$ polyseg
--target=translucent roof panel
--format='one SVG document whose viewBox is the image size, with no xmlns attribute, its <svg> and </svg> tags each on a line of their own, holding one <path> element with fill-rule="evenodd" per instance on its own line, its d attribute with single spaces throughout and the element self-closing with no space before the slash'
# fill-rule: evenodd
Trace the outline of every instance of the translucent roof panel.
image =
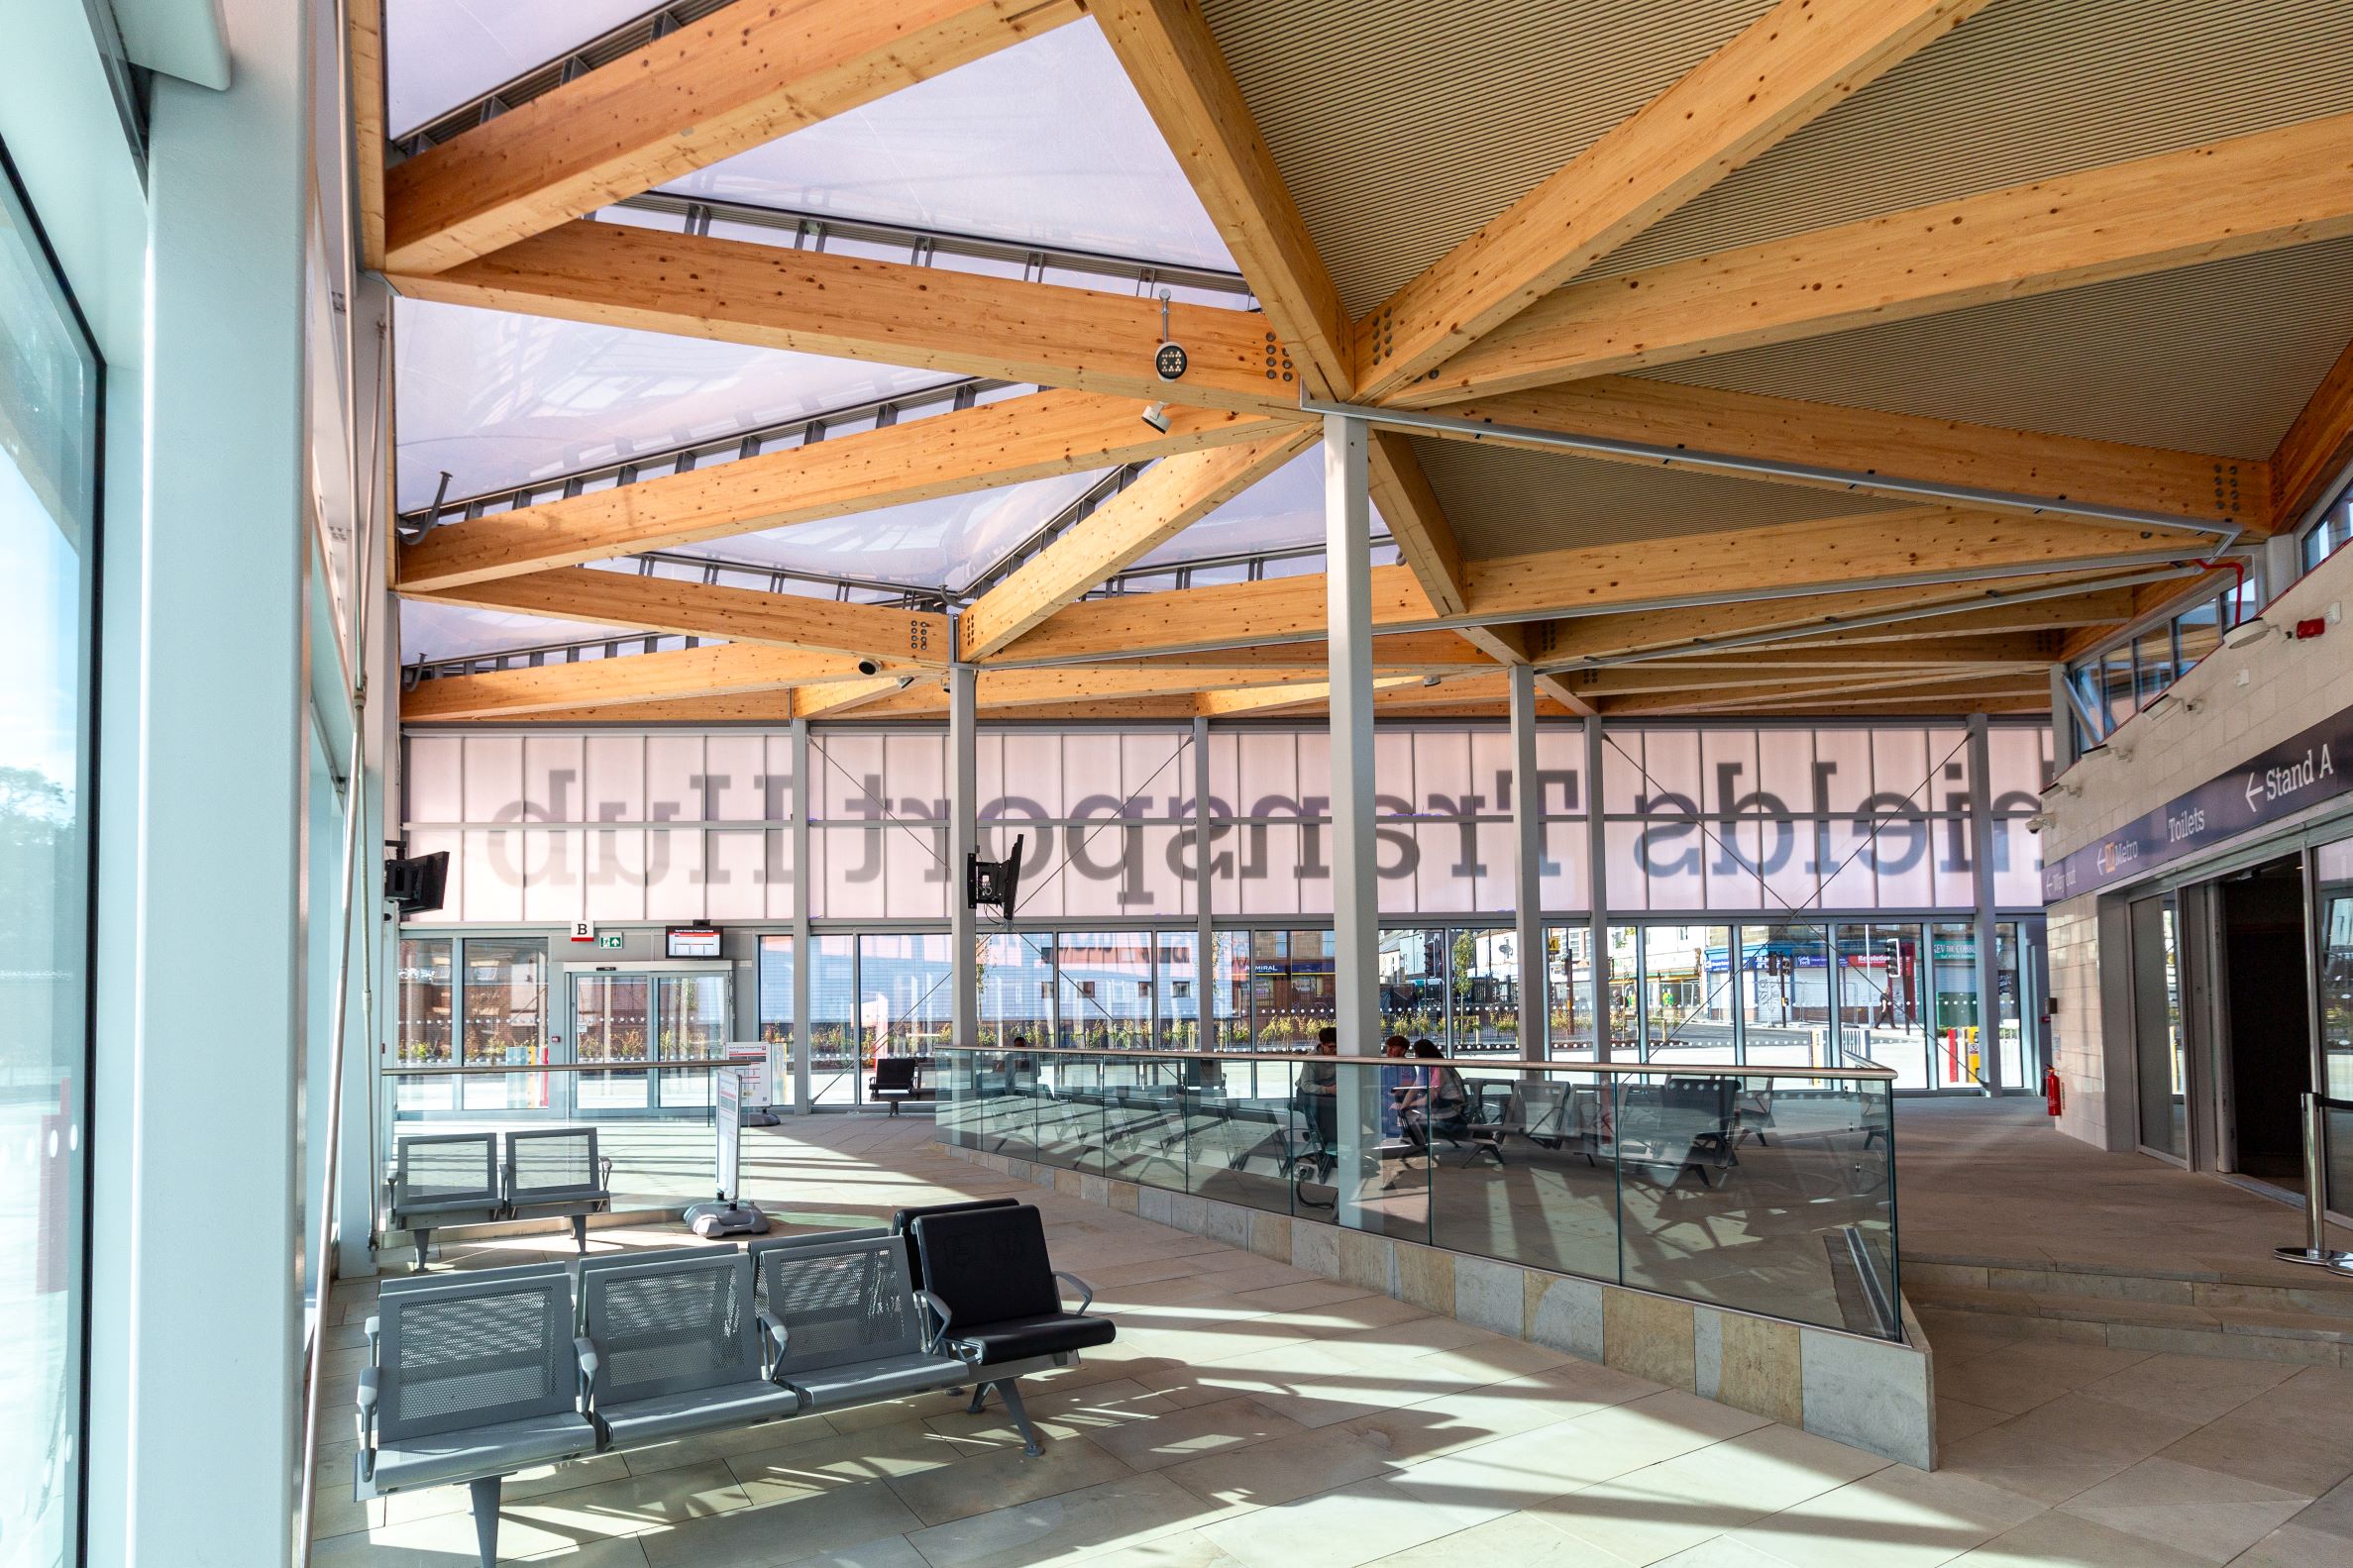
<svg viewBox="0 0 2353 1568">
<path fill-rule="evenodd" d="M 1102 473 L 1083 472 L 872 511 L 681 549 L 680 553 L 902 586 L 957 592 L 1086 492 Z"/>
<path fill-rule="evenodd" d="M 406 663 L 426 662 L 600 638 L 644 635 L 634 630 L 471 606 L 401 600 L 399 657 Z"/>
<path fill-rule="evenodd" d="M 665 191 L 1194 266 L 1230 270 L 1230 256 L 1093 20 L 1082 19 L 672 182 Z"/>
<path fill-rule="evenodd" d="M 402 135 L 652 9 L 650 0 L 384 0 L 388 124 L 394 135 Z"/>
<path fill-rule="evenodd" d="M 404 511 L 430 504 L 443 470 L 451 472 L 451 496 L 473 495 L 865 401 L 901 395 L 956 378 L 930 371 L 404 299 L 396 304 L 397 506 Z"/>
<path fill-rule="evenodd" d="M 1325 537 L 1323 455 L 1320 448 L 1311 448 L 1182 532 L 1176 538 L 1142 558 L 1139 567 L 1164 566 L 1214 558 L 1322 545 Z M 1377 536 L 1387 531 L 1375 507 L 1372 532 Z"/>
</svg>

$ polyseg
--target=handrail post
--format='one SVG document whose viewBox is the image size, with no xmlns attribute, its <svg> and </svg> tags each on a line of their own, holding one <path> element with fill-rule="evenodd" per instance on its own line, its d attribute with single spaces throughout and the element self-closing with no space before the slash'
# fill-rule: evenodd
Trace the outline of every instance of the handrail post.
<svg viewBox="0 0 2353 1568">
<path fill-rule="evenodd" d="M 2302 1096 L 2304 1111 L 2303 1160 L 2307 1223 L 2307 1244 L 2301 1247 L 2282 1246 L 2275 1248 L 2275 1256 L 2283 1261 L 2341 1268 L 2353 1261 L 2353 1253 L 2334 1250 L 2329 1247 L 2326 1227 L 2325 1155 L 2326 1124 L 2323 1098 L 2312 1091 Z"/>
</svg>

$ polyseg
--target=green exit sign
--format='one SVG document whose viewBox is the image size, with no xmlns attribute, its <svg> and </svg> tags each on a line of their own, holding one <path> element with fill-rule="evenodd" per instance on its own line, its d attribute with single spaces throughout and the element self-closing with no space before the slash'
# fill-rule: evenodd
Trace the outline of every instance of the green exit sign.
<svg viewBox="0 0 2353 1568">
<path fill-rule="evenodd" d="M 622 948 L 625 944 L 623 935 L 616 933 L 610 934 L 598 934 L 597 941 L 599 948 L 617 950 Z"/>
</svg>

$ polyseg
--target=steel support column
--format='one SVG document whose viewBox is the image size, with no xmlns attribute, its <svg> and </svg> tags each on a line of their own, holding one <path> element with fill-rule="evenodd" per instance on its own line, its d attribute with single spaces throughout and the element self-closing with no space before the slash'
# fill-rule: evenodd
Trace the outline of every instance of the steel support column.
<svg viewBox="0 0 2353 1568">
<path fill-rule="evenodd" d="M 1975 964 L 1978 992 L 1979 1075 L 1988 1092 L 1997 1094 L 2005 1087 L 2000 1074 L 1998 998 L 1996 993 L 1995 901 L 1988 719 L 1982 713 L 1970 716 L 1968 738 L 1971 773 L 1970 800 L 1972 824 L 1975 906 Z M 2021 1013 L 2021 1032 L 2026 1021 Z"/>
<path fill-rule="evenodd" d="M 949 670 L 949 902 L 951 965 L 950 1043 L 964 1048 L 978 1045 L 976 913 L 965 893 L 966 866 L 977 846 L 976 669 L 959 662 Z"/>
<path fill-rule="evenodd" d="M 1541 787 L 1538 780 L 1535 671 L 1528 665 L 1516 665 L 1509 668 L 1509 712 L 1514 774 L 1512 800 L 1516 939 L 1519 971 L 1518 1036 L 1521 1055 L 1533 1058 L 1549 1056 L 1549 970 L 1545 945 L 1542 888 L 1543 828 Z"/>
<path fill-rule="evenodd" d="M 1206 717 L 1196 716 L 1192 721 L 1194 820 L 1196 825 L 1194 883 L 1197 948 L 1195 990 L 1198 1046 L 1206 1050 L 1219 1044 L 1217 1036 L 1212 858 L 1209 803 L 1211 781 L 1209 750 L 1209 724 Z"/>
<path fill-rule="evenodd" d="M 1583 798 L 1586 813 L 1588 917 L 1591 1002 L 1597 1061 L 1611 1060 L 1611 1035 L 1607 906 L 1607 839 L 1604 820 L 1602 784 L 1604 747 L 1603 720 L 1597 715 L 1583 719 L 1584 739 Z"/>
<path fill-rule="evenodd" d="M 812 1112 L 810 1006 L 810 979 L 813 961 L 810 910 L 813 894 L 810 877 L 810 818 L 815 790 L 810 769 L 810 750 L 807 720 L 795 718 L 791 730 L 794 805 L 792 824 L 795 881 L 791 1067 L 793 1104 L 797 1113 Z"/>
<path fill-rule="evenodd" d="M 1333 891 L 1335 940 L 1334 1016 L 1341 1056 L 1376 1056 L 1380 1034 L 1374 768 L 1368 471 L 1368 433 L 1361 419 L 1327 417 L 1323 432 L 1326 522 Z M 1372 1149 L 1377 1085 L 1370 1070 L 1341 1076 L 1338 1087 L 1337 1219 L 1352 1227 L 1365 1223 L 1358 1194 L 1380 1184 Z"/>
</svg>

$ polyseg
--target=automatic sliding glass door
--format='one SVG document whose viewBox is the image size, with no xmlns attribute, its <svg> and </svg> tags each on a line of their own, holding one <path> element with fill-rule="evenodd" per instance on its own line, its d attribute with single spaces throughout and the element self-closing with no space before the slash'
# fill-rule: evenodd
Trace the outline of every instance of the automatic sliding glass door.
<svg viewBox="0 0 2353 1568">
<path fill-rule="evenodd" d="M 598 973 L 573 975 L 572 1000 L 575 1059 L 585 1069 L 575 1076 L 575 1105 L 582 1114 L 598 1114 L 648 1108 L 645 1064 L 653 1021 L 652 977 L 642 974 Z M 626 1071 L 589 1071 L 588 1064 L 631 1064 Z"/>
<path fill-rule="evenodd" d="M 729 1036 L 730 977 L 724 971 L 687 972 L 598 971 L 572 975 L 574 1060 L 584 1069 L 574 1077 L 574 1112 L 585 1116 L 705 1110 L 712 1100 L 711 1075 L 708 1069 L 661 1070 L 663 1061 L 700 1061 L 724 1055 Z"/>
</svg>

